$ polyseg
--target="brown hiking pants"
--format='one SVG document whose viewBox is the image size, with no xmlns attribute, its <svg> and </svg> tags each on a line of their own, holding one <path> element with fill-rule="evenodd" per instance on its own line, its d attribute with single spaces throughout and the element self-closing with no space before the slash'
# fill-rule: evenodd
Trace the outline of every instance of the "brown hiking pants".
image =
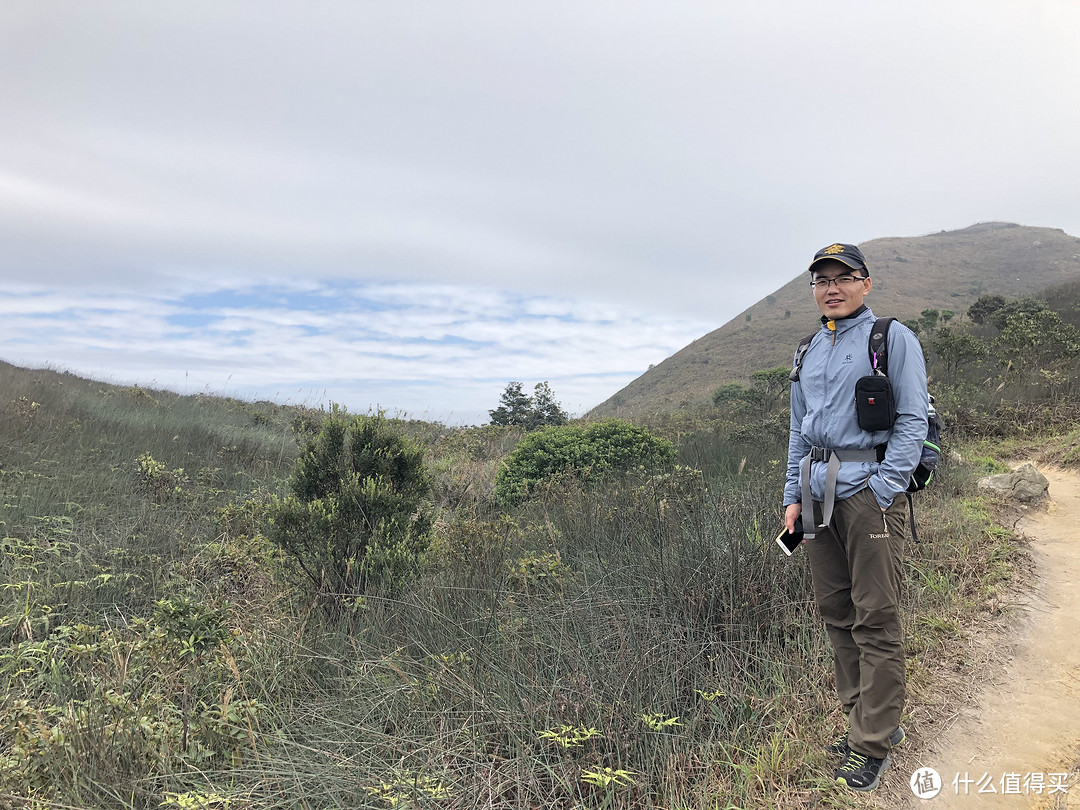
<svg viewBox="0 0 1080 810">
<path fill-rule="evenodd" d="M 885 514 L 881 510 L 868 486 L 846 499 L 836 501 L 831 523 L 806 544 L 812 575 L 815 597 L 833 648 L 838 697 L 849 719 L 849 745 L 854 751 L 877 758 L 884 758 L 889 750 L 888 736 L 898 727 L 906 696 L 905 661 L 899 608 L 907 511 L 906 497 L 898 496 Z M 822 504 L 814 502 L 815 522 L 820 520 Z"/>
</svg>

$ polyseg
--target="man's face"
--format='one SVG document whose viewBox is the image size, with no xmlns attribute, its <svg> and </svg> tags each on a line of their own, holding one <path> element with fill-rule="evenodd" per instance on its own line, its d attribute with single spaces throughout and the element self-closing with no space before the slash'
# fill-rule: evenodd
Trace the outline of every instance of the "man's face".
<svg viewBox="0 0 1080 810">
<path fill-rule="evenodd" d="M 862 305 L 865 295 L 870 291 L 872 283 L 863 270 L 854 270 L 841 262 L 833 261 L 824 261 L 817 265 L 812 274 L 813 281 L 817 283 L 813 290 L 816 303 L 823 314 L 833 320 L 849 316 Z"/>
</svg>

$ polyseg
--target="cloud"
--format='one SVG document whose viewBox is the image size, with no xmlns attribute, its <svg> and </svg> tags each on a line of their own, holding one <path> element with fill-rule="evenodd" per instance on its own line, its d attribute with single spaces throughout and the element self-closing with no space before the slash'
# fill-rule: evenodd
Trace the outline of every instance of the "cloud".
<svg viewBox="0 0 1080 810">
<path fill-rule="evenodd" d="M 186 392 L 206 389 L 272 399 L 279 390 L 322 389 L 322 396 L 363 411 L 375 406 L 422 411 L 444 421 L 483 422 L 509 380 L 549 380 L 566 405 L 579 413 L 602 401 L 622 385 L 708 329 L 707 322 L 671 322 L 655 316 L 567 299 L 528 297 L 505 291 L 436 285 L 307 283 L 249 286 L 196 295 L 179 289 L 173 296 L 161 291 L 145 298 L 119 293 L 75 296 L 30 286 L 0 296 L 0 312 L 12 337 L 0 342 L 0 351 L 11 361 L 30 365 L 51 364 L 90 375 L 103 368 L 120 381 L 156 384 Z"/>
<path fill-rule="evenodd" d="M 227 365 L 237 381 L 263 372 L 298 385 L 384 379 L 378 397 L 432 397 L 429 379 L 503 378 L 563 379 L 590 408 L 652 363 L 736 315 L 801 272 L 821 244 L 932 232 L 994 219 L 1080 231 L 1080 200 L 1070 180 L 1080 174 L 1080 109 L 1071 87 L 1080 70 L 1080 6 L 1065 0 L 878 3 L 844 0 L 717 3 L 713 0 L 510 4 L 488 0 L 376 3 L 147 2 L 105 0 L 94 4 L 14 4 L 0 19 L 1 113 L 10 125 L 0 129 L 0 282 L 23 334 L 7 342 L 40 361 L 173 380 L 183 364 L 206 363 L 217 386 Z M 27 335 L 51 311 L 47 337 Z"/>
</svg>

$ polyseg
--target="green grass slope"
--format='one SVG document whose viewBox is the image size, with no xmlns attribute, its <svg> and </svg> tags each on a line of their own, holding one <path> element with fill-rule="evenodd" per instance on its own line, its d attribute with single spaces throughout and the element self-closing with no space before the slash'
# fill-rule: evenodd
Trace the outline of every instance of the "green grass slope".
<svg viewBox="0 0 1080 810">
<path fill-rule="evenodd" d="M 415 580 L 395 592 L 351 595 L 347 615 L 325 616 L 296 566 L 267 539 L 269 504 L 289 491 L 287 478 L 321 414 L 298 408 L 124 387 L 0 363 L 0 662 L 0 807 L 141 810 L 188 807 L 259 810 L 415 807 L 673 808 L 863 806 L 830 781 L 832 763 L 820 749 L 845 727 L 831 685 L 828 640 L 812 607 L 806 555 L 787 558 L 776 549 L 784 438 L 770 413 L 680 415 L 665 433 L 677 444 L 681 467 L 587 486 L 572 478 L 553 479 L 533 500 L 507 511 L 493 504 L 491 481 L 522 433 L 500 428 L 449 429 L 426 423 L 394 423 L 422 442 L 433 481 L 434 537 Z M 949 456 L 917 507 L 922 542 L 909 549 L 904 623 L 911 699 L 904 720 L 914 747 L 937 731 L 931 720 L 957 704 L 932 675 L 942 668 L 968 679 L 975 665 L 963 650 L 969 621 L 997 617 L 1024 559 L 1010 532 L 996 527 L 968 467 Z M 1021 419 L 1068 430 L 1078 423 L 1070 390 L 1060 390 L 1066 418 L 1045 406 Z M 906 792 L 908 768 L 899 761 L 884 789 Z M 975 469 L 998 467 L 987 448 Z M 977 424 L 1005 422 L 999 408 Z"/>
<path fill-rule="evenodd" d="M 876 314 L 911 320 L 927 309 L 952 310 L 961 316 L 980 295 L 992 293 L 1014 298 L 1080 278 L 1080 240 L 1058 229 L 1027 227 L 1004 223 L 985 223 L 960 230 L 919 237 L 874 239 L 860 246 L 867 257 L 874 284 L 867 301 Z M 630 417 L 675 410 L 685 405 L 706 401 L 722 383 L 745 380 L 753 371 L 788 364 L 800 337 L 817 328 L 818 311 L 813 301 L 805 269 L 795 268 L 793 280 L 711 333 L 705 335 L 646 372 L 590 412 L 588 417 Z"/>
</svg>

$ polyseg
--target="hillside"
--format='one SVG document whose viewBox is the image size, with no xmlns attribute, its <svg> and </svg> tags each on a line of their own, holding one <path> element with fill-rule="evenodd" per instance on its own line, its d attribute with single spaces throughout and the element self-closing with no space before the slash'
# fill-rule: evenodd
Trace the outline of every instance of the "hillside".
<svg viewBox="0 0 1080 810">
<path fill-rule="evenodd" d="M 1039 228 L 994 222 L 920 237 L 876 239 L 859 245 L 866 256 L 874 283 L 867 302 L 878 315 L 892 315 L 904 320 L 917 318 L 924 309 L 954 310 L 960 316 L 982 294 L 995 293 L 1015 298 L 1055 285 L 1080 278 L 1080 240 L 1059 229 Z M 716 388 L 729 381 L 745 380 L 753 371 L 788 364 L 798 339 L 816 328 L 818 312 L 807 284 L 809 277 L 801 267 L 791 281 L 714 331 L 703 336 L 642 375 L 587 414 L 591 417 L 619 416 L 628 417 L 674 409 L 708 399 Z"/>
<path fill-rule="evenodd" d="M 686 807 L 764 807 L 855 806 L 831 784 L 821 743 L 842 733 L 825 633 L 805 602 L 811 585 L 805 554 L 787 558 L 772 547 L 783 436 L 758 424 L 691 415 L 673 430 L 683 463 L 657 475 L 583 484 L 559 473 L 526 504 L 507 511 L 492 503 L 493 482 L 522 433 L 492 426 L 458 429 L 416 422 L 394 422 L 424 444 L 433 514 L 430 540 L 409 575 L 386 587 L 333 591 L 307 553 L 288 552 L 277 527 L 297 461 L 341 434 L 318 432 L 330 414 L 297 407 L 111 385 L 49 370 L 0 366 L 0 610 L 0 806 L 137 810 L 185 807 L 273 810 L 396 807 Z M 921 542 L 908 550 L 903 621 L 911 684 L 907 743 L 884 789 L 905 796 L 917 754 L 961 702 L 955 685 L 972 679 L 980 664 L 967 642 L 999 620 L 1028 564 L 1022 547 L 976 491 L 975 474 L 1001 466 L 989 444 L 965 445 L 958 430 L 934 486 L 918 496 Z M 1025 427 L 1010 437 L 1053 446 L 1057 463 L 1078 464 L 1080 436 L 1077 388 L 1058 384 L 1052 394 L 1013 384 L 1004 414 L 995 399 L 964 427 L 970 432 L 1002 416 Z M 315 538 L 315 551 L 356 533 L 321 529 L 343 497 L 311 502 L 316 522 L 293 524 L 294 536 Z M 1080 380 L 1080 356 L 1058 369 L 1069 381 Z M 373 566 L 388 558 L 380 545 L 360 558 Z M 352 472 L 327 475 L 329 486 L 355 480 Z M 372 479 L 363 491 L 394 498 Z"/>
</svg>

